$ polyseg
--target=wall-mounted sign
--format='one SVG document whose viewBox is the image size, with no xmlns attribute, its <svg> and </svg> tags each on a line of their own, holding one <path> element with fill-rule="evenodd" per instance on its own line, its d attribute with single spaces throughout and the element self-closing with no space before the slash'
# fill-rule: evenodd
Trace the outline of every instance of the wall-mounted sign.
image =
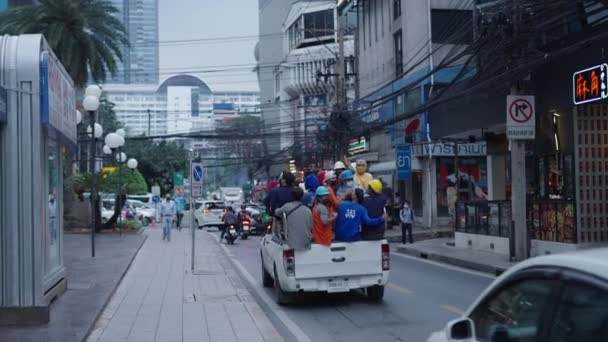
<svg viewBox="0 0 608 342">
<path fill-rule="evenodd" d="M 367 145 L 366 138 L 362 137 L 358 139 L 351 140 L 348 147 L 348 153 L 352 155 L 358 153 L 364 152 L 367 151 Z"/>
<path fill-rule="evenodd" d="M 603 64 L 577 72 L 573 76 L 573 99 L 575 104 L 583 104 L 608 98 L 608 64 Z"/>
<path fill-rule="evenodd" d="M 416 157 L 427 157 L 431 156 L 435 157 L 450 156 L 454 156 L 455 147 L 455 143 L 447 142 L 449 143 L 431 143 L 412 145 L 412 155 Z M 487 156 L 487 147 L 486 142 L 480 142 L 478 143 L 457 143 L 459 156 Z"/>
<path fill-rule="evenodd" d="M 49 50 L 41 52 L 40 61 L 40 96 L 41 122 L 54 128 L 67 138 L 73 143 L 77 143 L 76 100 L 73 82 L 68 74 L 58 60 Z"/>
<path fill-rule="evenodd" d="M 397 163 L 398 179 L 401 180 L 410 180 L 412 173 L 412 165 L 411 161 L 412 157 L 412 152 L 411 145 L 407 145 L 403 146 L 397 146 L 397 155 L 396 159 Z"/>
</svg>

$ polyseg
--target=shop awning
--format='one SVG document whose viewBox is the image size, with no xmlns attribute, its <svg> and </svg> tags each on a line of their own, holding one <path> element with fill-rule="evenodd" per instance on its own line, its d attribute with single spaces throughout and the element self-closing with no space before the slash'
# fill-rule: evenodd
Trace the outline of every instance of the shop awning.
<svg viewBox="0 0 608 342">
<path fill-rule="evenodd" d="M 373 175 L 380 174 L 378 175 L 385 174 L 391 174 L 396 171 L 396 163 L 393 159 L 393 161 L 383 162 L 372 164 L 369 168 L 369 172 Z"/>
</svg>

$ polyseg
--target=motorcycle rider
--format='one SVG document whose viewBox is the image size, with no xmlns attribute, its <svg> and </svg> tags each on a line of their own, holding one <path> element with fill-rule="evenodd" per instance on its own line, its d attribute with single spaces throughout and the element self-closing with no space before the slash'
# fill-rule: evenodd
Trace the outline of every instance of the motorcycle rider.
<svg viewBox="0 0 608 342">
<path fill-rule="evenodd" d="M 251 220 L 250 215 L 246 208 L 246 206 L 245 204 L 241 204 L 241 209 L 237 215 L 238 220 L 239 228 L 242 228 L 242 222 L 245 221 L 245 220 L 250 222 L 251 225 Z"/>
<path fill-rule="evenodd" d="M 227 210 L 222 219 L 223 225 L 223 229 L 220 237 L 220 241 L 224 236 L 226 232 L 226 231 L 230 225 L 235 225 L 233 226 L 238 227 L 238 220 L 237 216 L 234 212 L 234 210 L 232 207 L 228 207 Z"/>
</svg>

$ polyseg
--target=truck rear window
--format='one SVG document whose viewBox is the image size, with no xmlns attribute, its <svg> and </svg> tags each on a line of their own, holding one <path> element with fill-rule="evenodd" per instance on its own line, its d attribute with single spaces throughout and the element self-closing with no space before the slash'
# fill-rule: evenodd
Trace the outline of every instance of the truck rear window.
<svg viewBox="0 0 608 342">
<path fill-rule="evenodd" d="M 213 202 L 211 203 L 207 203 L 206 208 L 212 210 L 214 209 L 218 209 L 222 210 L 226 208 L 225 207 L 224 203 L 220 202 Z"/>
</svg>

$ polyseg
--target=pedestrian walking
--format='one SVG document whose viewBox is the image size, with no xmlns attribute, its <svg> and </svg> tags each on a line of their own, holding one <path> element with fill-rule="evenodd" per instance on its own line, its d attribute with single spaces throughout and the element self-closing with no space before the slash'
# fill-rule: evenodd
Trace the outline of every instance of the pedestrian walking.
<svg viewBox="0 0 608 342">
<path fill-rule="evenodd" d="M 161 202 L 161 213 L 163 225 L 163 240 L 171 241 L 171 232 L 173 219 L 176 215 L 176 208 L 175 203 L 171 200 L 171 196 L 168 192 L 165 197 L 165 201 Z"/>
<path fill-rule="evenodd" d="M 400 212 L 400 217 L 402 229 L 402 243 L 406 245 L 406 231 L 409 236 L 409 240 L 410 244 L 413 244 L 412 228 L 415 218 L 414 212 L 409 205 L 410 203 L 406 200 L 404 203 L 403 208 Z"/>
</svg>

